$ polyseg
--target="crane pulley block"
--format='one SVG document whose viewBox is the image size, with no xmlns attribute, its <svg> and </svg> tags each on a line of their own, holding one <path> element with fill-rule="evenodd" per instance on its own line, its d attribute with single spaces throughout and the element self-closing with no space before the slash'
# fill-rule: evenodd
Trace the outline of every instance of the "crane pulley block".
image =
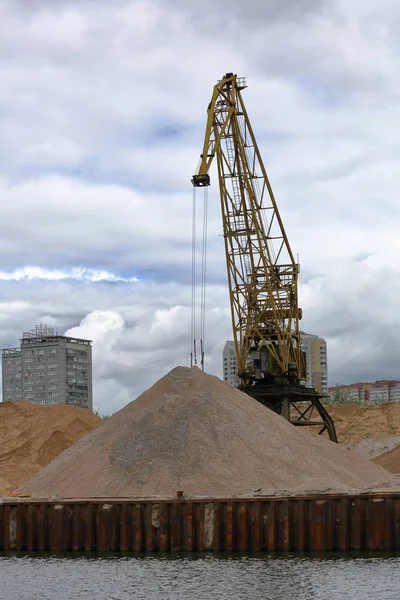
<svg viewBox="0 0 400 600">
<path fill-rule="evenodd" d="M 203 174 L 193 175 L 192 182 L 195 187 L 202 187 L 209 186 L 210 184 L 210 177 L 208 173 Z"/>
</svg>

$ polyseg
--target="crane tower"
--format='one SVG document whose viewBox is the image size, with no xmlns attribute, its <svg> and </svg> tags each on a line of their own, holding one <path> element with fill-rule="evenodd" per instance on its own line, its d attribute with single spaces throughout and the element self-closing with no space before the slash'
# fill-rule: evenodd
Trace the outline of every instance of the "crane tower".
<svg viewBox="0 0 400 600">
<path fill-rule="evenodd" d="M 196 189 L 210 185 L 209 169 L 215 157 L 217 165 L 233 332 L 240 383 L 238 387 L 296 425 L 320 426 L 320 433 L 327 431 L 331 440 L 337 441 L 333 422 L 320 400 L 322 396 L 318 391 L 305 387 L 306 375 L 305 357 L 301 347 L 299 327 L 302 312 L 298 305 L 298 278 L 300 269 L 293 255 L 275 199 L 242 98 L 242 90 L 247 87 L 246 80 L 228 72 L 214 87 L 211 101 L 208 107 L 205 139 L 198 170 L 191 180 Z"/>
</svg>

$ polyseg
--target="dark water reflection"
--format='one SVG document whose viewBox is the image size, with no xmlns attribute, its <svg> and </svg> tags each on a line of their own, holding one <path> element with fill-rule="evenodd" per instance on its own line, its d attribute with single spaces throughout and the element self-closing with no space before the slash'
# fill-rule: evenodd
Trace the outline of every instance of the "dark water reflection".
<svg viewBox="0 0 400 600">
<path fill-rule="evenodd" d="M 251 555 L 183 555 L 169 556 L 129 555 L 119 556 L 85 555 L 22 555 L 0 554 L 0 600 L 124 600 L 129 598 L 148 600 L 234 600 L 238 599 L 287 600 L 366 600 L 400 600 L 400 555 L 322 555 L 301 555 L 273 556 L 265 554 Z"/>
</svg>

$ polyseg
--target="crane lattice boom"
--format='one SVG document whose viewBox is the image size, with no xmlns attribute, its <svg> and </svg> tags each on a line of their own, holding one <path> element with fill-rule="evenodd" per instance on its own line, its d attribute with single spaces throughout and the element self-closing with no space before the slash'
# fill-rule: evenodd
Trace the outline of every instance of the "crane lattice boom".
<svg viewBox="0 0 400 600">
<path fill-rule="evenodd" d="M 241 94 L 246 85 L 245 80 L 229 73 L 215 85 L 209 106 L 204 145 L 198 172 L 191 181 L 195 187 L 210 185 L 209 169 L 214 157 L 217 163 L 233 328 L 239 375 L 243 382 L 259 377 L 306 379 L 305 367 L 300 345 L 299 326 L 301 311 L 298 306 L 298 294 L 297 290 L 299 267 L 293 256 Z"/>
</svg>

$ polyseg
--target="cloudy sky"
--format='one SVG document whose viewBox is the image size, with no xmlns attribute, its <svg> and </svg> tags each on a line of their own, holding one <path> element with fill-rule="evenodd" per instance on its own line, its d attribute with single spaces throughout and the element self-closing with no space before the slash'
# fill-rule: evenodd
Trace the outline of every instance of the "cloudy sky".
<svg viewBox="0 0 400 600">
<path fill-rule="evenodd" d="M 246 0 L 204 0 L 201 4 L 183 0 L 0 0 L 0 72 L 0 188 L 1 200 L 0 239 L 0 346 L 16 346 L 22 333 L 41 321 L 94 341 L 94 404 L 104 413 L 111 413 L 136 396 L 175 365 L 189 363 L 191 282 L 190 267 L 192 188 L 190 180 L 197 164 L 203 140 L 207 104 L 214 84 L 226 72 L 235 72 L 249 80 L 244 97 L 291 244 L 301 263 L 300 304 L 305 312 L 301 328 L 328 339 L 329 384 L 400 377 L 400 327 L 398 309 L 400 290 L 400 204 L 399 200 L 400 62 L 399 38 L 400 6 L 393 0 L 342 0 Z M 206 342 L 208 371 L 220 375 L 222 347 L 231 334 L 216 173 L 211 171 Z"/>
</svg>

